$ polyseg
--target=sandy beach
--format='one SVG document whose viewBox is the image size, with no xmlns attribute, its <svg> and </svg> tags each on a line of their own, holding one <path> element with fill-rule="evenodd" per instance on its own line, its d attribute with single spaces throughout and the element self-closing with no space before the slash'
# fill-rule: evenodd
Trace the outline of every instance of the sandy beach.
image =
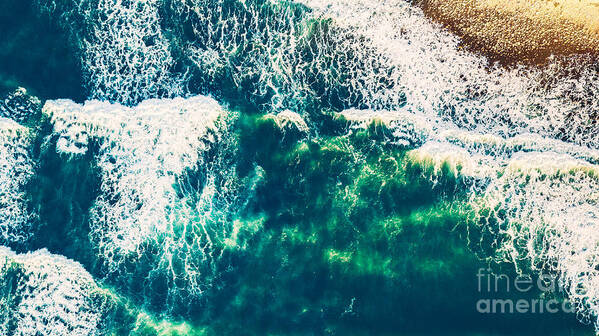
<svg viewBox="0 0 599 336">
<path fill-rule="evenodd" d="M 463 39 L 465 46 L 484 53 L 493 61 L 500 61 L 504 63 L 522 63 L 543 64 L 549 55 L 569 55 L 583 53 L 597 54 L 599 50 L 599 0 L 557 0 L 553 1 L 541 0 L 422 0 L 419 4 L 428 16 L 445 25 Z"/>
</svg>

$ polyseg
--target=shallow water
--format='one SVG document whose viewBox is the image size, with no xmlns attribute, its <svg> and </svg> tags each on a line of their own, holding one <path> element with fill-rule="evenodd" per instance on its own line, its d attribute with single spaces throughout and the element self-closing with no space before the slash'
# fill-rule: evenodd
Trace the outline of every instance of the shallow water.
<svg viewBox="0 0 599 336">
<path fill-rule="evenodd" d="M 459 47 L 459 40 L 407 2 L 218 0 L 118 1 L 46 1 L 3 2 L 11 19 L 2 21 L 0 42 L 8 52 L 0 58 L 0 91 L 6 91 L 0 103 L 0 303 L 0 329 L 5 335 L 484 335 L 592 335 L 599 310 L 599 230 L 599 143 L 596 120 L 597 65 L 588 58 L 552 59 L 546 68 L 503 68 Z M 488 298 L 533 305 L 543 300 L 545 312 L 486 312 L 480 307 Z M 527 290 L 516 290 L 514 281 L 522 275 L 556 277 L 552 291 L 538 281 Z"/>
</svg>

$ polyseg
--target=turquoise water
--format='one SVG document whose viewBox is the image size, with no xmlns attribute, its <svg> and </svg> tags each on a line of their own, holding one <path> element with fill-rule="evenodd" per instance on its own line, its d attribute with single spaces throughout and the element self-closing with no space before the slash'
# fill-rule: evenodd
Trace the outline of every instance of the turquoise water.
<svg viewBox="0 0 599 336">
<path fill-rule="evenodd" d="M 553 59 L 545 69 L 508 69 L 488 64 L 484 57 L 462 51 L 456 38 L 428 20 L 408 2 L 217 0 L 130 0 L 25 1 L 5 0 L 0 6 L 0 93 L 0 293 L 0 331 L 7 335 L 592 335 L 599 311 L 597 282 L 599 159 L 596 118 L 597 66 L 589 58 Z M 477 309 L 486 299 L 552 303 L 562 308 L 570 301 L 573 310 L 484 313 Z M 538 284 L 517 292 L 512 282 L 522 275 L 558 277 L 553 292 Z M 491 276 L 503 276 L 512 285 L 483 286 Z"/>
</svg>

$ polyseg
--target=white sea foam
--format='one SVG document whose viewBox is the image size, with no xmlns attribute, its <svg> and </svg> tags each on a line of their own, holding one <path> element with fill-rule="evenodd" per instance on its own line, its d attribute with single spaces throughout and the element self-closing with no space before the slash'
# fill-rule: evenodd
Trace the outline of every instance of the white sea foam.
<svg viewBox="0 0 599 336">
<path fill-rule="evenodd" d="M 482 221 L 478 224 L 483 225 L 491 223 L 493 227 L 498 226 L 499 256 L 518 265 L 532 265 L 533 269 L 547 271 L 559 275 L 570 300 L 584 317 L 598 325 L 599 303 L 599 175 L 599 167 L 563 154 L 547 153 L 528 153 L 518 155 L 511 160 L 501 176 L 493 181 L 486 190 L 481 207 Z"/>
<path fill-rule="evenodd" d="M 297 113 L 293 112 L 289 110 L 285 110 L 277 114 L 269 114 L 265 115 L 265 118 L 271 119 L 283 133 L 285 136 L 289 131 L 298 135 L 306 135 L 310 133 L 310 128 L 307 124 L 305 120 Z"/>
<path fill-rule="evenodd" d="M 108 274 L 127 276 L 127 267 L 144 268 L 139 263 L 152 263 L 151 274 L 168 277 L 171 294 L 181 290 L 198 297 L 210 284 L 216 262 L 225 249 L 238 248 L 244 243 L 238 239 L 241 223 L 234 221 L 233 214 L 241 210 L 256 182 L 257 175 L 242 179 L 237 176 L 233 160 L 237 145 L 234 135 L 226 130 L 236 115 L 223 109 L 212 99 L 200 96 L 186 99 L 179 98 L 145 101 L 133 108 L 95 101 L 81 105 L 65 100 L 47 102 L 43 110 L 50 118 L 58 137 L 56 150 L 65 155 L 81 155 L 93 149 L 96 162 L 101 171 L 101 192 L 93 205 L 91 223 L 91 238 L 108 270 Z"/>
<path fill-rule="evenodd" d="M 403 1 L 321 0 L 301 0 L 315 11 L 315 15 L 334 19 L 337 25 L 356 34 L 363 34 L 368 40 L 353 41 L 355 51 L 372 46 L 389 65 L 396 68 L 393 81 L 397 83 L 395 90 L 402 90 L 407 98 L 406 108 L 413 112 L 431 117 L 440 116 L 463 128 L 504 137 L 525 133 L 535 133 L 593 147 L 599 147 L 598 126 L 593 121 L 599 108 L 596 97 L 599 92 L 598 75 L 597 69 L 582 58 L 570 63 L 554 61 L 550 66 L 542 70 L 519 68 L 511 70 L 490 66 L 484 58 L 459 49 L 459 39 L 425 17 L 421 10 Z M 397 106 L 383 106 L 390 110 L 397 110 Z M 568 72 L 578 73 L 578 76 L 567 76 Z"/>
<path fill-rule="evenodd" d="M 404 99 L 402 93 L 395 90 L 386 90 L 395 76 L 388 76 L 387 71 L 393 71 L 385 59 L 373 53 L 365 45 L 358 53 L 354 48 L 359 37 L 346 30 L 339 29 L 328 20 L 320 20 L 304 7 L 288 2 L 267 0 L 246 2 L 242 1 L 204 0 L 178 1 L 167 1 L 171 15 L 180 18 L 178 26 L 189 25 L 193 30 L 193 36 L 183 47 L 184 55 L 194 67 L 201 80 L 213 85 L 222 82 L 223 73 L 227 74 L 236 86 L 244 92 L 248 98 L 260 104 L 268 112 L 279 112 L 288 110 L 305 114 L 306 106 L 317 103 L 326 107 L 337 106 L 364 106 L 373 107 L 381 100 L 398 104 Z"/>
<path fill-rule="evenodd" d="M 42 11 L 48 11 L 50 15 L 64 19 L 63 24 L 80 51 L 82 70 L 85 76 L 84 83 L 89 92 L 89 98 L 118 102 L 128 105 L 133 105 L 145 99 L 180 96 L 185 94 L 184 75 L 175 71 L 176 61 L 170 50 L 170 43 L 161 30 L 161 19 L 159 15 L 159 1 L 153 0 L 138 1 L 122 0 L 97 0 L 58 1 L 36 0 Z"/>
<path fill-rule="evenodd" d="M 107 297 L 102 298 L 103 295 L 90 274 L 78 263 L 61 256 L 54 255 L 45 250 L 22 254 L 17 254 L 4 247 L 0 247 L 0 280 L 3 284 L 3 290 L 0 299 L 0 306 L 3 310 L 0 314 L 0 332 L 4 335 L 43 336 L 79 336 L 100 335 L 102 330 L 98 328 L 105 308 L 103 304 L 108 303 Z"/>
<path fill-rule="evenodd" d="M 31 96 L 27 94 L 27 90 L 21 87 L 10 93 L 2 100 L 0 100 L 0 117 L 8 118 L 20 123 L 28 122 L 26 121 L 37 114 L 41 108 L 41 101 L 36 97 Z"/>
<path fill-rule="evenodd" d="M 419 147 L 431 139 L 436 131 L 434 123 L 422 116 L 409 113 L 405 113 L 405 111 L 390 111 L 386 110 L 380 111 L 351 109 L 340 112 L 339 115 L 350 123 L 350 128 L 365 128 L 378 122 L 385 126 L 392 131 L 393 139 L 392 139 L 395 144 L 408 148 Z"/>
<path fill-rule="evenodd" d="M 427 19 L 420 10 L 402 1 L 304 0 L 319 16 L 334 18 L 335 23 L 348 30 L 365 35 L 378 52 L 399 69 L 397 73 L 398 90 L 404 90 L 408 102 L 403 109 L 388 105 L 386 111 L 343 112 L 356 125 L 363 123 L 364 115 L 385 122 L 402 143 L 418 147 L 410 155 L 413 159 L 439 167 L 443 164 L 453 167 L 469 178 L 473 200 L 480 214 L 475 223 L 495 232 L 499 248 L 498 255 L 521 265 L 524 260 L 534 268 L 543 268 L 561 276 L 569 297 L 577 306 L 581 314 L 596 318 L 599 314 L 599 294 L 596 290 L 599 279 L 598 218 L 597 189 L 599 131 L 595 122 L 599 89 L 597 67 L 581 57 L 570 62 L 554 61 L 545 69 L 507 69 L 489 65 L 485 59 L 460 49 L 458 39 Z M 424 123 L 412 121 L 416 116 L 420 116 Z M 416 128 L 425 131 L 413 133 Z"/>
<path fill-rule="evenodd" d="M 23 243 L 29 238 L 31 233 L 30 226 L 33 215 L 28 210 L 24 188 L 34 173 L 34 163 L 31 158 L 30 153 L 32 136 L 30 130 L 18 124 L 12 120 L 0 117 L 0 240 L 1 244 L 18 243 Z"/>
</svg>

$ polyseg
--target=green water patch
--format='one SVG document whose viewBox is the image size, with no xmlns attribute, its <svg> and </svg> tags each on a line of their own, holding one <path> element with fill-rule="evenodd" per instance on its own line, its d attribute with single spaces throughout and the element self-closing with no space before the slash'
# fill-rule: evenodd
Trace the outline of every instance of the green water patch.
<svg viewBox="0 0 599 336">
<path fill-rule="evenodd" d="M 269 216 L 265 226 L 268 230 L 258 244 L 259 255 L 251 269 L 258 269 L 268 265 L 268 272 L 257 272 L 242 285 L 240 298 L 247 302 L 260 302 L 253 305 L 269 308 L 251 309 L 264 324 L 287 331 L 308 326 L 323 331 L 336 325 L 353 324 L 368 328 L 394 329 L 408 326 L 414 316 L 425 316 L 434 312 L 446 316 L 454 310 L 445 297 L 465 289 L 454 285 L 453 279 L 467 276 L 477 265 L 455 230 L 461 215 L 452 205 L 458 196 L 447 194 L 443 190 L 455 190 L 455 181 L 449 180 L 435 186 L 424 177 L 422 168 L 409 163 L 403 150 L 377 143 L 366 131 L 350 136 L 334 136 L 298 141 L 278 141 L 283 134 L 268 134 L 269 130 L 277 130 L 268 119 L 257 122 L 257 133 L 248 138 L 265 140 L 266 145 L 256 152 L 256 159 L 267 173 L 267 184 L 258 194 L 260 204 Z M 429 297 L 440 300 L 423 305 L 419 293 L 436 293 Z M 254 287 L 252 283 L 264 285 Z"/>
<path fill-rule="evenodd" d="M 466 224 L 471 215 L 469 194 L 459 174 L 448 164 L 435 171 L 427 162 L 416 161 L 407 148 L 394 144 L 387 129 L 376 122 L 362 130 L 348 129 L 346 121 L 330 114 L 323 124 L 329 126 L 317 137 L 301 131 L 301 127 L 283 127 L 277 116 L 241 115 L 232 128 L 231 139 L 240 147 L 230 159 L 237 164 L 239 177 L 249 176 L 259 165 L 263 179 L 245 210 L 234 220 L 247 223 L 256 222 L 257 229 L 245 239 L 243 249 L 228 248 L 226 240 L 218 249 L 226 252 L 225 263 L 219 264 L 213 286 L 200 300 L 182 298 L 175 304 L 165 299 L 171 285 L 179 286 L 185 294 L 185 282 L 170 283 L 163 273 L 154 270 L 156 248 L 149 244 L 145 256 L 125 265 L 129 276 L 112 279 L 98 263 L 99 257 L 89 237 L 89 211 L 100 191 L 100 174 L 95 164 L 98 145 L 91 139 L 87 153 L 81 156 L 57 153 L 51 124 L 42 117 L 28 122 L 37 135 L 31 154 L 38 164 L 35 176 L 26 189 L 31 210 L 38 214 L 34 237 L 22 251 L 44 248 L 82 263 L 102 286 L 113 286 L 97 299 L 104 300 L 103 328 L 116 335 L 306 335 L 431 334 L 445 332 L 520 334 L 524 331 L 549 334 L 557 330 L 583 336 L 587 330 L 571 314 L 505 314 L 485 315 L 476 311 L 478 300 L 496 296 L 476 289 L 479 269 L 488 267 L 513 279 L 516 275 L 513 265 L 493 265 L 477 257 L 467 240 L 477 238 Z M 185 170 L 178 180 L 199 189 L 175 189 L 182 202 L 197 203 L 193 200 L 206 184 L 205 171 Z M 19 299 L 12 285 L 15 272 L 11 268 L 0 281 L 7 304 Z M 527 293 L 501 293 L 501 297 L 532 300 L 546 294 L 532 291 Z M 179 264 L 189 251 L 185 250 L 173 257 L 175 272 L 183 272 Z M 214 160 L 221 155 L 233 155 L 216 150 L 205 154 Z M 493 244 L 489 248 L 479 252 L 493 254 Z M 181 217 L 181 223 L 198 219 Z M 148 289 L 148 275 L 154 276 Z"/>
<path fill-rule="evenodd" d="M 70 41 L 65 33 L 52 18 L 41 15 L 32 0 L 5 0 L 0 3 L 0 95 L 11 91 L 20 86 L 27 88 L 31 94 L 35 95 L 42 99 L 63 98 L 68 98 L 79 101 L 83 100 L 85 96 L 82 84 L 82 77 L 78 57 L 73 52 Z"/>
<path fill-rule="evenodd" d="M 384 142 L 380 128 L 373 127 L 358 132 L 309 138 L 304 134 L 283 131 L 271 116 L 242 118 L 239 125 L 241 152 L 240 160 L 261 166 L 266 180 L 258 189 L 248 216 L 264 216 L 263 230 L 249 240 L 246 253 L 236 255 L 230 260 L 235 272 L 223 272 L 217 290 L 208 293 L 203 304 L 184 315 L 163 319 L 156 317 L 159 311 L 149 313 L 131 301 L 125 330 L 132 335 L 337 335 L 401 335 L 416 334 L 431 335 L 443 332 L 518 335 L 524 332 L 552 334 L 557 330 L 575 335 L 586 335 L 586 329 L 571 314 L 523 314 L 485 315 L 476 311 L 477 300 L 492 296 L 532 300 L 544 293 L 537 292 L 488 294 L 477 289 L 477 274 L 481 268 L 492 267 L 495 272 L 516 278 L 513 265 L 492 265 L 476 257 L 468 245 L 466 224 L 470 209 L 459 179 L 449 168 L 442 170 L 440 178 L 430 179 L 431 169 L 425 164 L 411 161 L 406 149 Z M 157 289 L 154 294 L 159 302 L 162 290 Z M 201 180 L 192 174 L 186 178 Z"/>
<path fill-rule="evenodd" d="M 285 134 L 270 117 L 247 119 L 241 142 L 249 161 L 255 160 L 265 171 L 266 183 L 258 190 L 255 211 L 264 213 L 267 218 L 264 231 L 253 240 L 251 250 L 254 256 L 245 261 L 246 267 L 236 274 L 237 280 L 218 313 L 210 328 L 216 334 L 347 334 L 351 335 L 425 333 L 446 331 L 519 334 L 523 331 L 548 332 L 557 329 L 583 334 L 584 330 L 573 315 L 482 315 L 476 311 L 476 302 L 486 295 L 477 290 L 477 270 L 491 266 L 474 255 L 468 246 L 466 224 L 470 211 L 458 178 L 447 168 L 438 179 L 430 179 L 430 167 L 409 160 L 406 150 L 380 140 L 381 135 L 372 128 L 346 135 L 334 135 L 308 138 Z M 515 278 L 516 274 L 512 265 L 491 265 L 497 271 Z M 537 297 L 542 293 L 530 292 L 523 296 L 528 299 Z M 511 298 L 519 298 L 518 293 L 501 293 Z M 243 321 L 243 326 L 229 321 Z"/>
<path fill-rule="evenodd" d="M 61 157 L 55 152 L 45 150 L 40 157 L 41 164 L 29 188 L 36 188 L 29 194 L 32 196 L 31 203 L 38 206 L 39 216 L 38 223 L 31 247 L 34 250 L 40 248 L 46 248 L 50 251 L 78 261 L 89 267 L 94 264 L 95 254 L 89 243 L 89 210 L 98 194 L 100 187 L 100 181 L 98 172 L 93 160 L 77 158 L 72 159 Z"/>
<path fill-rule="evenodd" d="M 2 298 L 0 301 L 0 328 L 13 333 L 16 328 L 16 320 L 12 318 L 14 314 L 14 307 L 18 306 L 21 300 L 19 293 L 18 280 L 24 277 L 24 271 L 20 265 L 13 262 L 3 263 L 2 267 L 0 267 L 0 297 Z"/>
</svg>

